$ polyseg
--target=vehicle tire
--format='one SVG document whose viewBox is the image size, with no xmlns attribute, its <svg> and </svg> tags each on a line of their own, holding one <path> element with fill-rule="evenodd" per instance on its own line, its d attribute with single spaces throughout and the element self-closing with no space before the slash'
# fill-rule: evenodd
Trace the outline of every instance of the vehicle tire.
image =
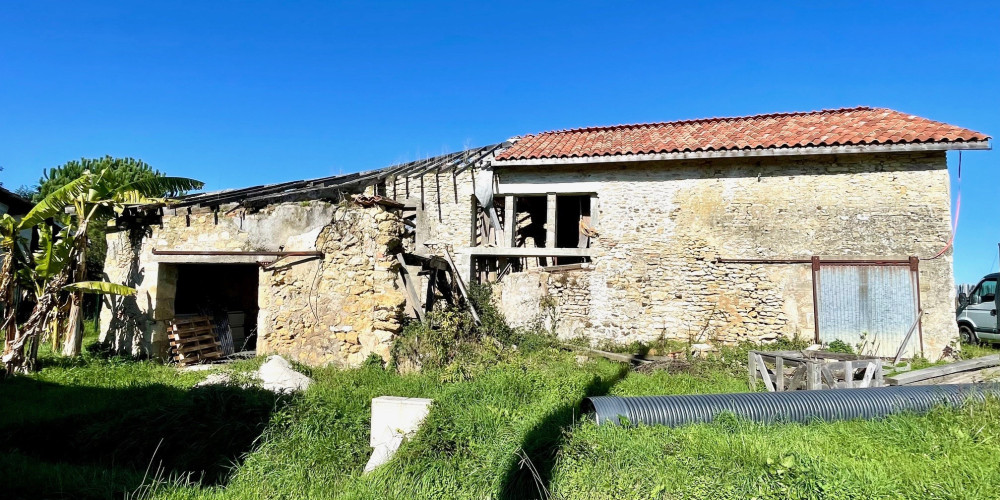
<svg viewBox="0 0 1000 500">
<path fill-rule="evenodd" d="M 978 344 L 979 340 L 975 333 L 971 327 L 967 325 L 959 325 L 959 333 L 961 342 L 967 344 Z"/>
</svg>

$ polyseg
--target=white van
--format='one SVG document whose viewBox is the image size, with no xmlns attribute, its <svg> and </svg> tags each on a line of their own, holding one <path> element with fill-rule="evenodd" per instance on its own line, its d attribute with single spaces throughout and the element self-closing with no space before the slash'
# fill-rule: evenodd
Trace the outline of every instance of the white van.
<svg viewBox="0 0 1000 500">
<path fill-rule="evenodd" d="M 997 293 L 997 285 L 1000 273 L 994 273 L 986 276 L 975 286 L 969 296 L 964 293 L 959 295 L 959 306 L 957 312 L 957 321 L 962 342 L 971 343 L 983 342 L 994 343 L 1000 343 L 1000 330 L 998 330 L 998 317 L 997 312 L 1000 305 L 1000 298 Z"/>
</svg>

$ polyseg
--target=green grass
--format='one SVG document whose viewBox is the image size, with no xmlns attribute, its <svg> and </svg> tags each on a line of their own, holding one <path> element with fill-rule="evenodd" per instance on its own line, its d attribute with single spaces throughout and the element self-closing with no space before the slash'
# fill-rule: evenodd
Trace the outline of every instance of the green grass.
<svg viewBox="0 0 1000 500">
<path fill-rule="evenodd" d="M 180 372 L 169 366 L 104 357 L 93 351 L 80 360 L 66 361 L 46 353 L 41 372 L 0 382 L 0 478 L 7 498 L 115 498 L 134 491 L 139 498 L 538 498 L 543 486 L 555 498 L 993 498 L 1000 484 L 1000 430 L 1000 403 L 993 401 L 956 410 L 938 410 L 927 416 L 900 415 L 882 421 L 761 425 L 725 418 L 716 423 L 673 429 L 662 427 L 599 427 L 579 415 L 579 401 L 588 394 L 646 395 L 746 391 L 745 347 L 724 349 L 716 359 L 696 362 L 680 373 L 638 373 L 601 358 L 578 365 L 572 353 L 545 347 L 502 355 L 500 360 L 457 377 L 446 368 L 404 375 L 372 365 L 357 370 L 306 369 L 316 382 L 305 394 L 278 399 L 257 389 L 231 386 L 189 389 L 206 374 Z M 393 461 L 368 476 L 360 473 L 370 453 L 368 437 L 371 398 L 383 395 L 429 397 L 436 401 L 418 436 L 404 444 Z M 253 370 L 261 360 L 252 360 L 225 368 L 230 371 Z"/>
<path fill-rule="evenodd" d="M 1000 344 L 964 344 L 961 346 L 960 357 L 963 359 L 972 359 L 985 356 L 1000 354 Z"/>
<path fill-rule="evenodd" d="M 898 415 L 881 421 L 766 425 L 730 420 L 675 429 L 663 427 L 599 427 L 588 422 L 575 428 L 561 454 L 553 479 L 553 493 L 562 498 L 907 498 L 995 498 L 1000 484 L 996 466 L 1000 458 L 1000 431 L 996 424 L 1000 415 L 1000 403 L 994 400 L 958 411 L 940 409 L 926 416 Z"/>
</svg>

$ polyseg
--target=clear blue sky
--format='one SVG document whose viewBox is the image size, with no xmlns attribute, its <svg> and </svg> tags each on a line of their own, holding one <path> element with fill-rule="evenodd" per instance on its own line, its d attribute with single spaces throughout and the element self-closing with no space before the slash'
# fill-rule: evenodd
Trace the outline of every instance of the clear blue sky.
<svg viewBox="0 0 1000 500">
<path fill-rule="evenodd" d="M 350 172 L 497 141 L 519 134 L 570 127 L 867 105 L 888 107 L 1000 136 L 1000 2 L 824 2 L 835 6 L 817 7 L 820 2 L 569 2 L 560 4 L 543 2 L 353 2 L 53 2 L 32 0 L 0 4 L 0 167 L 0 181 L 8 188 L 35 183 L 43 169 L 73 159 L 106 155 L 139 157 L 164 172 L 203 179 L 209 190 Z M 998 150 L 963 154 L 963 203 L 955 257 L 956 280 L 968 282 L 995 268 L 1000 229 Z M 958 156 L 949 155 L 953 178 Z"/>
</svg>

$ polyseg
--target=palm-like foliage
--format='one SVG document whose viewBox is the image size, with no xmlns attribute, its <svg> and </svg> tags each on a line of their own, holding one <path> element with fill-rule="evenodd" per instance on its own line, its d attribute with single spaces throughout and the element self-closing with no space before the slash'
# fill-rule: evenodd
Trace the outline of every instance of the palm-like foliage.
<svg viewBox="0 0 1000 500">
<path fill-rule="evenodd" d="M 35 205 L 29 213 L 22 218 L 19 224 L 21 229 L 28 228 L 41 225 L 47 218 L 62 217 L 65 213 L 65 208 L 81 197 L 88 188 L 91 181 L 90 174 L 86 175 L 72 181 L 56 190 Z"/>
<path fill-rule="evenodd" d="M 73 207 L 77 216 L 77 227 L 83 226 L 92 221 L 102 221 L 111 218 L 125 206 L 130 205 L 152 203 L 165 201 L 166 197 L 203 187 L 203 183 L 194 179 L 179 177 L 153 177 L 140 179 L 125 183 L 120 183 L 119 175 L 108 168 L 96 173 L 85 171 L 77 178 L 56 189 L 39 201 L 33 209 L 23 218 L 20 224 L 21 228 L 36 226 L 48 218 L 64 218 L 67 208 Z"/>
<path fill-rule="evenodd" d="M 116 294 L 125 295 L 135 294 L 135 290 L 127 286 L 99 281 L 86 281 L 86 261 L 83 257 L 88 246 L 88 226 L 93 222 L 105 221 L 121 213 L 126 206 L 161 201 L 167 197 L 204 186 L 201 182 L 192 179 L 176 177 L 151 176 L 144 178 L 125 178 L 125 175 L 135 176 L 136 172 L 105 167 L 98 171 L 82 170 L 78 176 L 49 191 L 17 225 L 7 221 L 1 222 L 5 243 L 8 224 L 11 233 L 31 227 L 39 227 L 40 250 L 34 255 L 34 263 L 29 274 L 39 299 L 26 331 L 21 334 L 7 337 L 3 358 L 9 371 L 23 371 L 34 362 L 31 355 L 24 354 L 24 345 L 39 335 L 41 327 L 59 302 L 58 295 L 64 291 L 70 292 L 70 309 L 64 354 L 75 355 L 79 353 L 82 339 L 82 293 Z M 56 219 L 65 229 L 54 233 L 47 219 Z M 94 160 L 98 164 L 112 159 Z"/>
<path fill-rule="evenodd" d="M 50 225 L 44 224 L 38 226 L 39 240 L 38 248 L 34 253 L 34 265 L 32 269 L 39 295 L 44 288 L 44 283 L 61 272 L 70 264 L 73 245 L 68 229 L 61 230 L 61 234 L 55 233 Z"/>
</svg>

